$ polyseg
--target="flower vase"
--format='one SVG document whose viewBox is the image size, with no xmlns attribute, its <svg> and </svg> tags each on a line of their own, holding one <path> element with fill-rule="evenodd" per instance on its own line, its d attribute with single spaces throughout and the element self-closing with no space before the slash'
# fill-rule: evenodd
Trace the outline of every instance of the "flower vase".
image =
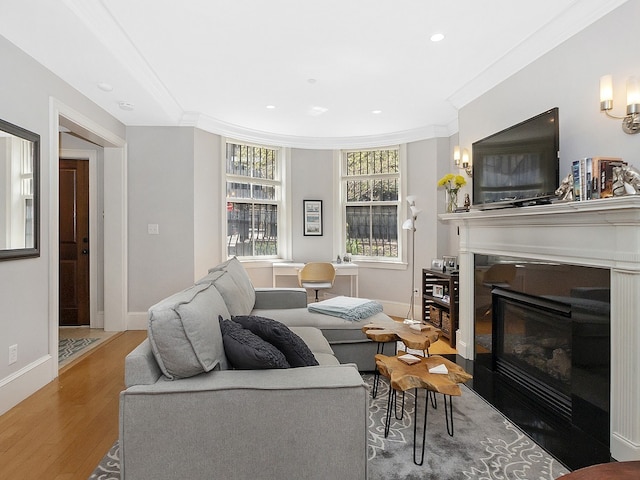
<svg viewBox="0 0 640 480">
<path fill-rule="evenodd" d="M 458 195 L 458 191 L 453 189 L 449 189 L 451 190 L 447 190 L 446 202 L 446 212 L 449 213 L 453 213 L 456 211 L 457 207 Z"/>
</svg>

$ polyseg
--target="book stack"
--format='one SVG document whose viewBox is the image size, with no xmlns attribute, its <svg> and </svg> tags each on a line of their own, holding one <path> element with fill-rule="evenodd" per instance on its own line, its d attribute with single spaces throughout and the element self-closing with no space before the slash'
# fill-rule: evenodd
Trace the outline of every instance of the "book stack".
<svg viewBox="0 0 640 480">
<path fill-rule="evenodd" d="M 621 158 L 609 157 L 587 157 L 573 162 L 572 166 L 572 170 L 575 200 L 580 201 L 601 198 L 605 198 L 613 196 L 612 188 L 613 180 L 613 168 L 616 166 L 622 166 L 627 164 Z"/>
</svg>

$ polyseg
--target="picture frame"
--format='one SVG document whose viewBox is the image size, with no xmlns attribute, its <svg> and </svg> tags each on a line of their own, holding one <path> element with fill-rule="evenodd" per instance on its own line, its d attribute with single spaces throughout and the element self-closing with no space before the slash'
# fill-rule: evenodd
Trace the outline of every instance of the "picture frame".
<svg viewBox="0 0 640 480">
<path fill-rule="evenodd" d="M 323 219 L 322 200 L 303 200 L 304 228 L 304 236 L 323 236 Z"/>
<path fill-rule="evenodd" d="M 434 285 L 433 286 L 433 296 L 435 297 L 442 298 L 444 295 L 444 287 L 441 285 L 436 285 L 438 284 Z"/>
<path fill-rule="evenodd" d="M 431 265 L 431 269 L 433 270 L 437 270 L 441 271 L 443 267 L 443 259 L 432 259 Z"/>
<path fill-rule="evenodd" d="M 443 264 L 447 271 L 454 271 L 458 269 L 458 265 L 457 258 L 456 256 L 443 256 Z"/>
</svg>

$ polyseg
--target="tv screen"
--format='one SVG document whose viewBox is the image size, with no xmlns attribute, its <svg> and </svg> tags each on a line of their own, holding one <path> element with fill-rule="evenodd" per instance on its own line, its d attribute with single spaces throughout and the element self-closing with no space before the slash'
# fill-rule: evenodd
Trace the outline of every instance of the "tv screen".
<svg viewBox="0 0 640 480">
<path fill-rule="evenodd" d="M 559 184 L 559 145 L 558 108 L 554 108 L 476 142 L 472 146 L 473 178 L 473 205 L 480 205 L 498 202 L 529 199 L 553 195 Z"/>
</svg>

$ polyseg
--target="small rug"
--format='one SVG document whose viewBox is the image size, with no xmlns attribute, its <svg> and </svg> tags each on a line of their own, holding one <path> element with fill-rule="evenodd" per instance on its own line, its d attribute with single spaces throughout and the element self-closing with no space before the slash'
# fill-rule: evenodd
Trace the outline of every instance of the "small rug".
<svg viewBox="0 0 640 480">
<path fill-rule="evenodd" d="M 88 346 L 98 340 L 97 338 L 80 338 L 76 339 L 72 338 L 68 338 L 66 339 L 60 339 L 59 342 L 58 357 L 59 355 L 59 363 L 61 363 Z"/>
<path fill-rule="evenodd" d="M 429 405 L 424 465 L 420 466 L 413 464 L 413 418 L 414 398 L 413 391 L 406 393 L 404 414 L 401 420 L 396 420 L 393 415 L 388 437 L 384 438 L 384 422 L 387 402 L 388 382 L 381 378 L 377 399 L 370 399 L 368 454 L 369 480 L 552 480 L 570 471 L 473 391 L 464 386 L 462 396 L 453 398 L 454 422 L 454 437 L 448 435 L 445 422 L 443 396 L 437 395 L 437 410 Z M 116 442 L 89 479 L 110 480 L 120 480 L 118 443 Z M 419 412 L 423 412 L 425 398 L 424 391 L 419 391 Z M 373 375 L 365 373 L 364 378 L 371 388 Z"/>
</svg>

